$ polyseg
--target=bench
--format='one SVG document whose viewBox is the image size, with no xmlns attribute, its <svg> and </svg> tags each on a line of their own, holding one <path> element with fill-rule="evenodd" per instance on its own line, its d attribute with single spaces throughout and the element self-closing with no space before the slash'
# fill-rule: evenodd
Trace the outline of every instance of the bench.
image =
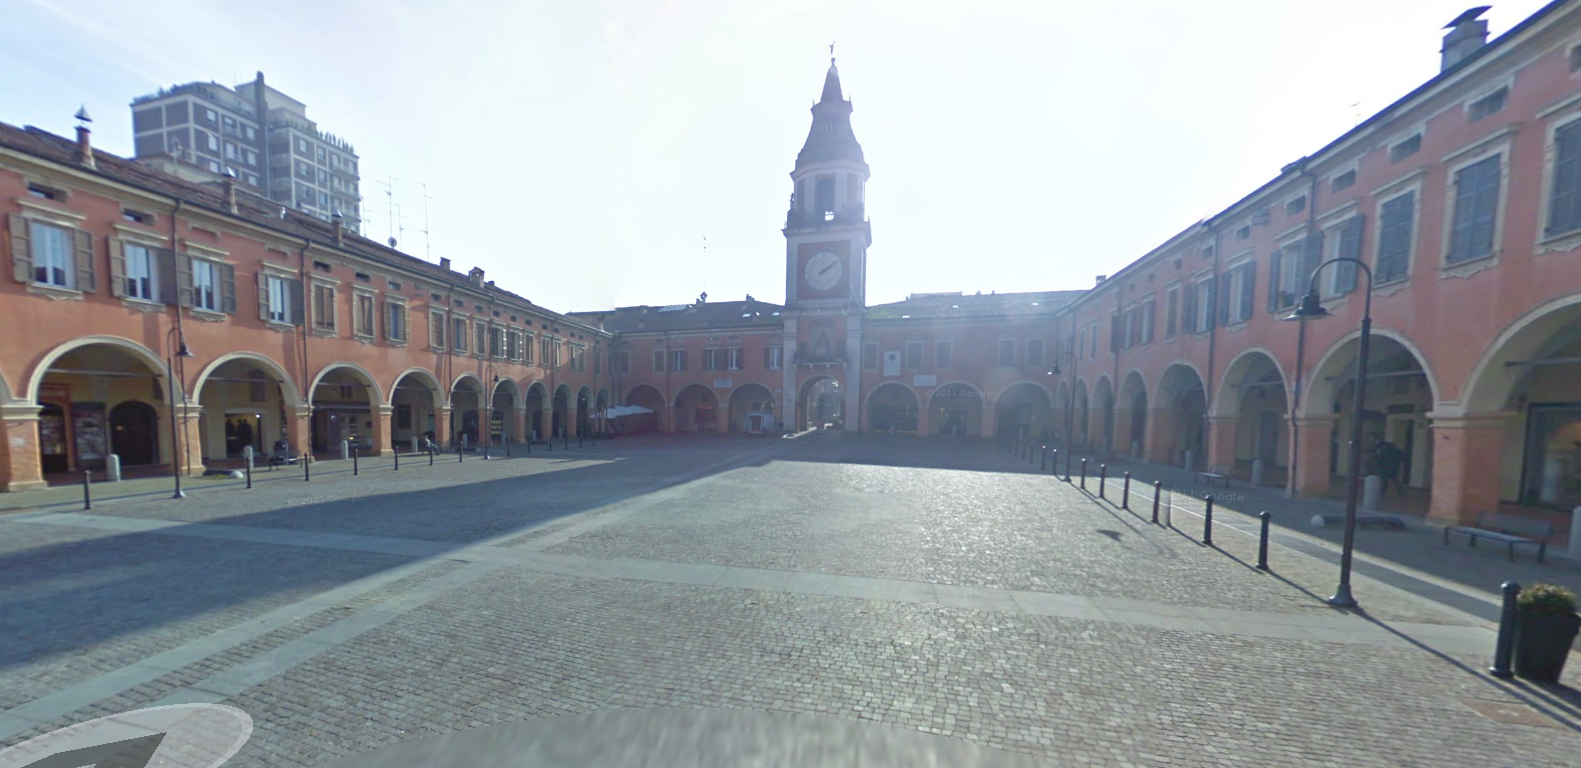
<svg viewBox="0 0 1581 768">
<path fill-rule="evenodd" d="M 1448 544 L 1452 533 L 1467 535 L 1471 547 L 1475 549 L 1478 538 L 1506 544 L 1510 561 L 1514 561 L 1514 547 L 1518 545 L 1532 545 L 1537 547 L 1536 561 L 1542 564 L 1548 543 L 1555 530 L 1552 522 L 1542 522 L 1510 516 L 1486 513 L 1479 513 L 1475 526 L 1452 526 L 1444 528 L 1444 544 Z"/>
<path fill-rule="evenodd" d="M 1210 465 L 1206 471 L 1196 472 L 1199 482 L 1206 482 L 1210 487 L 1218 483 L 1222 482 L 1225 488 L 1230 487 L 1230 468 L 1223 465 Z"/>
</svg>

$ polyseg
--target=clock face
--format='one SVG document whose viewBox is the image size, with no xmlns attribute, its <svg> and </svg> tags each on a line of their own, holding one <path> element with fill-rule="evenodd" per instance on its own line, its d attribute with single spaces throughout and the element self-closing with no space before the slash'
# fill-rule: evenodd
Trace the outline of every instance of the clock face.
<svg viewBox="0 0 1581 768">
<path fill-rule="evenodd" d="M 832 252 L 822 251 L 811 256 L 807 261 L 804 268 L 804 278 L 808 287 L 816 291 L 827 291 L 834 287 L 842 277 L 843 271 L 843 265 L 839 256 Z"/>
</svg>

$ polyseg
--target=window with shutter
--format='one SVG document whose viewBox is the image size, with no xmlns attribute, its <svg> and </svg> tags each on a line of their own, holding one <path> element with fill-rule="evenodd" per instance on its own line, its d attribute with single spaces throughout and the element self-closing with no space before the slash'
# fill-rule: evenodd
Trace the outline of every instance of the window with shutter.
<svg viewBox="0 0 1581 768">
<path fill-rule="evenodd" d="M 14 280 L 23 283 L 33 282 L 33 261 L 30 226 L 26 219 L 17 214 L 7 214 Z"/>
<path fill-rule="evenodd" d="M 1340 228 L 1336 250 L 1336 258 L 1360 260 L 1361 256 L 1364 221 L 1362 216 L 1356 216 L 1346 221 Z M 1340 261 L 1334 265 L 1333 293 L 1340 295 L 1348 294 L 1357 288 L 1359 268 L 1357 261 Z"/>
<path fill-rule="evenodd" d="M 1255 299 L 1256 273 L 1256 261 L 1245 263 L 1240 267 L 1239 290 L 1236 321 L 1246 321 L 1252 317 Z"/>
<path fill-rule="evenodd" d="M 223 299 L 220 264 L 203 259 L 191 259 L 192 289 L 192 301 L 191 305 L 194 309 L 217 312 L 221 310 Z"/>
<path fill-rule="evenodd" d="M 915 340 L 906 342 L 905 355 L 905 367 L 909 370 L 916 370 L 922 368 L 924 343 L 920 341 Z M 1013 356 L 1013 346 L 1014 342 L 1009 342 L 1012 346 L 1012 358 Z M 1001 342 L 1002 349 L 1005 342 Z M 1001 365 L 1006 364 L 1001 361 Z"/>
<path fill-rule="evenodd" d="M 1152 342 L 1154 333 L 1156 307 L 1154 300 L 1149 300 L 1141 306 L 1140 318 L 1139 343 L 1144 345 Z"/>
<path fill-rule="evenodd" d="M 657 349 L 652 352 L 652 372 L 659 373 L 665 371 L 665 350 Z"/>
<path fill-rule="evenodd" d="M 865 344 L 863 348 L 862 357 L 862 366 L 864 370 L 876 370 L 878 367 L 878 344 Z"/>
<path fill-rule="evenodd" d="M 1278 312 L 1284 305 L 1284 298 L 1281 291 L 1281 263 L 1285 257 L 1282 250 L 1276 249 L 1270 254 L 1269 265 L 1269 274 L 1267 286 L 1267 311 L 1271 313 Z"/>
<path fill-rule="evenodd" d="M 1455 201 L 1450 237 L 1450 247 L 1446 259 L 1448 263 L 1457 263 L 1492 255 L 1500 177 L 1500 155 L 1496 154 L 1459 170 L 1455 175 Z"/>
<path fill-rule="evenodd" d="M 953 343 L 949 341 L 941 341 L 936 343 L 934 367 L 937 369 L 948 369 L 952 367 L 953 361 Z"/>
<path fill-rule="evenodd" d="M 74 288 L 78 273 L 73 263 L 75 247 L 74 230 L 38 221 L 29 221 L 13 214 L 13 262 L 14 274 L 20 282 L 29 282 L 64 288 Z M 25 235 L 18 237 L 18 231 L 26 231 Z"/>
<path fill-rule="evenodd" d="M 125 297 L 132 286 L 128 283 L 126 276 L 126 244 L 118 238 L 108 238 L 108 245 L 110 264 L 110 278 L 111 296 L 116 297 Z"/>
<path fill-rule="evenodd" d="M 97 290 L 94 244 L 94 238 L 92 234 L 83 230 L 72 230 L 75 245 L 74 252 L 77 277 L 75 288 L 84 293 L 93 293 Z"/>
<path fill-rule="evenodd" d="M 1040 339 L 1027 340 L 1027 350 L 1025 364 L 1025 368 L 1038 368 L 1042 367 L 1044 354 L 1043 353 L 1044 342 Z"/>
<path fill-rule="evenodd" d="M 1180 311 L 1180 292 L 1178 288 L 1170 288 L 1166 293 L 1166 309 L 1165 330 L 1164 334 L 1166 339 L 1176 337 Z"/>
<path fill-rule="evenodd" d="M 1549 204 L 1549 220 L 1545 231 L 1549 236 L 1564 234 L 1581 228 L 1581 121 L 1576 121 L 1560 128 L 1554 133 L 1554 163 Z"/>
<path fill-rule="evenodd" d="M 1184 294 L 1184 304 L 1182 314 L 1182 329 L 1186 334 L 1195 333 L 1198 329 L 1198 312 L 1197 308 L 1198 298 L 1197 286 L 1193 285 L 1186 288 Z"/>
<path fill-rule="evenodd" d="M 177 273 L 177 258 L 173 250 L 165 248 L 154 249 L 154 256 L 157 273 L 157 301 L 167 305 L 179 305 L 180 299 L 180 288 Z"/>
<path fill-rule="evenodd" d="M 1386 283 L 1406 277 L 1409 271 L 1415 211 L 1415 191 L 1413 190 L 1382 203 L 1380 214 L 1378 250 L 1374 267 L 1376 283 Z"/>
<path fill-rule="evenodd" d="M 220 311 L 229 314 L 234 314 L 237 308 L 234 266 L 229 264 L 216 264 L 215 266 L 220 282 Z"/>
<path fill-rule="evenodd" d="M 1227 325 L 1232 321 L 1231 315 L 1232 285 L 1234 276 L 1232 272 L 1225 272 L 1219 276 L 1217 283 L 1218 324 Z"/>
</svg>

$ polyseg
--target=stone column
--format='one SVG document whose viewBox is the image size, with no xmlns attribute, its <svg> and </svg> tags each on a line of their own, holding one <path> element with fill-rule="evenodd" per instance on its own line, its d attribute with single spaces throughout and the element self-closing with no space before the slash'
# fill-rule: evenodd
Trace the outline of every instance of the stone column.
<svg viewBox="0 0 1581 768">
<path fill-rule="evenodd" d="M 373 456 L 381 456 L 392 450 L 392 417 L 395 409 L 394 405 L 383 405 L 378 407 L 374 415 L 372 435 L 372 445 L 367 455 Z"/>
<path fill-rule="evenodd" d="M 313 409 L 310 405 L 289 407 L 285 409 L 287 439 L 292 455 L 305 456 L 311 454 L 311 430 L 310 421 L 312 417 Z"/>
<path fill-rule="evenodd" d="M 177 406 L 177 419 L 181 434 L 179 449 L 180 470 L 185 476 L 202 475 L 205 468 L 201 437 L 201 421 L 202 407 L 191 403 Z"/>
<path fill-rule="evenodd" d="M 919 403 L 918 410 L 917 434 L 920 438 L 931 434 L 930 420 L 931 388 L 926 392 L 919 391 L 917 395 Z"/>
<path fill-rule="evenodd" d="M 997 416 L 996 409 L 993 403 L 992 403 L 985 394 L 981 399 L 981 415 L 982 429 L 981 436 L 985 438 L 993 438 L 995 434 Z"/>
<path fill-rule="evenodd" d="M 1509 434 L 1515 413 L 1489 413 L 1450 417 L 1435 417 L 1430 413 L 1433 459 L 1431 471 L 1429 520 L 1443 525 L 1473 522 L 1479 512 L 1497 513 L 1501 495 L 1501 471 L 1504 443 L 1513 437 Z"/>
<path fill-rule="evenodd" d="M 0 406 L 0 491 L 21 491 L 44 489 L 46 485 L 42 474 L 38 427 L 39 405 L 26 403 L 16 403 Z"/>
<path fill-rule="evenodd" d="M 1115 424 L 1113 446 L 1115 453 L 1122 456 L 1129 456 L 1131 449 L 1131 433 L 1135 411 L 1131 408 L 1121 408 L 1117 407 L 1115 411 Z"/>
<path fill-rule="evenodd" d="M 1329 495 L 1333 471 L 1330 458 L 1331 443 L 1338 417 L 1330 416 L 1298 418 L 1295 423 L 1295 445 L 1294 490 L 1298 496 L 1323 498 Z"/>
<path fill-rule="evenodd" d="M 1207 451 L 1206 466 L 1218 465 L 1227 468 L 1233 468 L 1234 464 L 1238 422 L 1238 418 L 1233 416 L 1220 416 L 1208 418 Z"/>
<path fill-rule="evenodd" d="M 435 409 L 435 434 L 434 441 L 441 451 L 446 450 L 448 442 L 451 438 L 451 422 L 452 408 L 449 404 Z"/>
</svg>

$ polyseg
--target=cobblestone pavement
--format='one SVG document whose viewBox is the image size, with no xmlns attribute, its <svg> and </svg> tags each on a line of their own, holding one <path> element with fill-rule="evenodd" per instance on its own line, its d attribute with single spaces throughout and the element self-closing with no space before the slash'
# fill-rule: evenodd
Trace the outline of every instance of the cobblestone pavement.
<svg viewBox="0 0 1581 768">
<path fill-rule="evenodd" d="M 523 459 L 317 479 L 310 485 L 267 484 L 249 492 L 204 493 L 178 503 L 130 500 L 87 513 L 0 516 L 0 745 L 76 722 L 156 704 L 215 701 L 249 712 L 257 730 L 229 765 L 310 766 L 408 740 L 527 720 L 646 709 L 761 711 L 910 730 L 1062 765 L 1574 766 L 1581 751 L 1581 700 L 1569 688 L 1500 681 L 1485 674 L 1491 635 L 1476 617 L 1359 575 L 1366 616 L 1338 613 L 1320 602 L 1332 587 L 1331 565 L 1276 545 L 1270 574 L 1255 570 L 1256 540 L 1225 527 L 1204 547 L 1197 517 L 1177 512 L 1174 530 L 1151 524 L 1146 504 L 1129 511 L 1044 475 L 980 442 L 808 435 L 794 440 L 653 438 Z"/>
</svg>

